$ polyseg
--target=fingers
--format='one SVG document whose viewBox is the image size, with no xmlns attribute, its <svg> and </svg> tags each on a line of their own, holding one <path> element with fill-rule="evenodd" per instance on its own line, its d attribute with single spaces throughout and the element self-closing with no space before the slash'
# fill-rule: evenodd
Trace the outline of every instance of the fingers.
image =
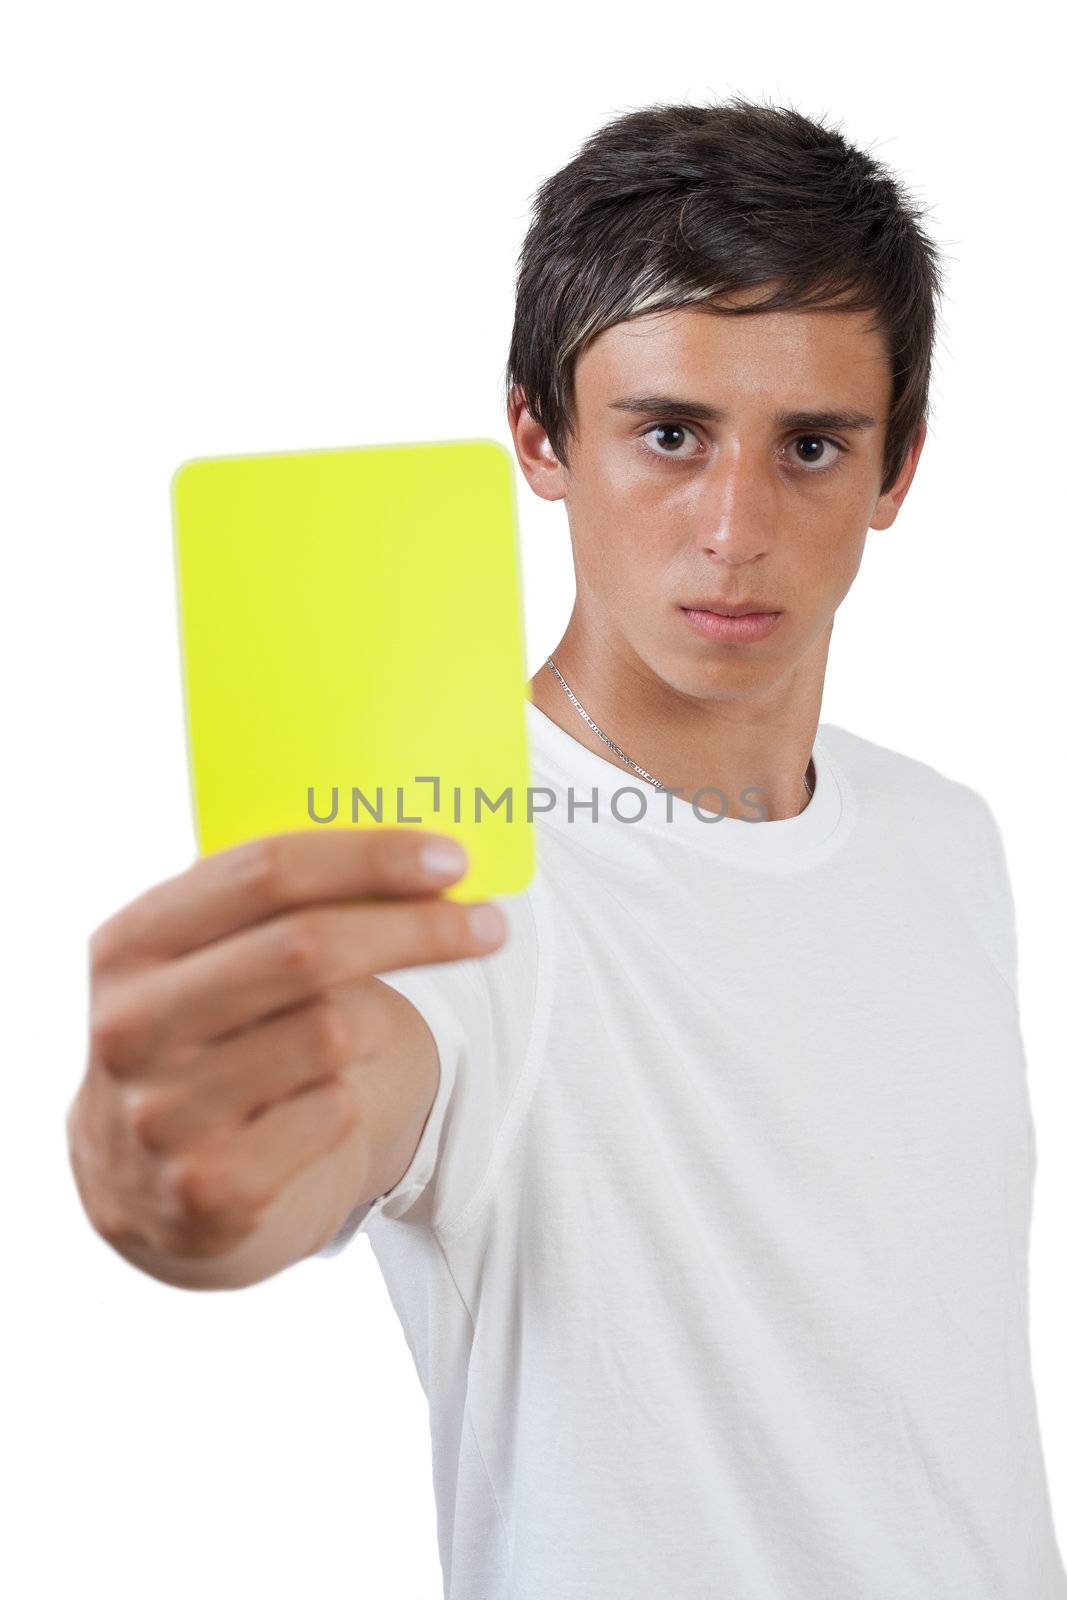
<svg viewBox="0 0 1067 1600">
<path fill-rule="evenodd" d="M 421 863 L 425 845 L 458 842 L 422 828 L 363 826 L 350 828 L 298 831 L 265 836 L 200 859 L 185 871 L 154 886 L 115 913 L 94 931 L 89 946 L 94 967 L 114 969 L 175 957 L 306 902 L 332 902 L 364 897 L 423 894 L 456 881 L 468 868 L 465 858 L 453 871 L 433 871 Z"/>
<path fill-rule="evenodd" d="M 351 1134 L 358 1118 L 353 1096 L 340 1078 L 330 1078 L 274 1105 L 236 1129 L 228 1129 L 215 1141 L 201 1144 L 173 1159 L 167 1166 L 174 1213 L 170 1225 L 170 1247 L 178 1254 L 208 1256 L 247 1236 L 257 1217 L 301 1171 L 331 1151 Z"/>
<path fill-rule="evenodd" d="M 380 972 L 489 953 L 503 938 L 480 939 L 469 918 L 480 908 L 438 898 L 410 899 L 335 907 L 315 907 L 277 917 L 167 963 L 112 980 L 103 990 L 91 1021 L 93 1057 L 117 1075 L 153 1073 L 155 1060 L 165 1071 L 167 1053 L 204 1044 L 281 1011 Z"/>
<path fill-rule="evenodd" d="M 179 1072 L 160 1070 L 131 1087 L 130 1123 L 145 1148 L 162 1155 L 215 1135 L 213 1130 L 233 1127 L 260 1110 L 376 1054 L 386 1042 L 390 1020 L 375 983 L 362 984 L 268 1019 L 261 1025 L 242 1030 L 209 1047 Z"/>
</svg>

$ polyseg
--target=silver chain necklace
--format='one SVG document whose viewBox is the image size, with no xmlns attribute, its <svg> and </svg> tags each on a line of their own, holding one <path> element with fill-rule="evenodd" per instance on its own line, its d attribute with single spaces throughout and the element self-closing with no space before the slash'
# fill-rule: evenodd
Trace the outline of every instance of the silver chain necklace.
<svg viewBox="0 0 1067 1600">
<path fill-rule="evenodd" d="M 546 659 L 546 663 L 551 669 L 579 713 L 591 728 L 623 761 L 657 790 L 665 788 L 664 784 L 649 773 L 630 758 L 590 717 L 571 690 L 550 655 Z M 813 789 L 808 777 L 812 764 L 811 760 L 803 780 L 809 799 L 813 794 Z"/>
</svg>

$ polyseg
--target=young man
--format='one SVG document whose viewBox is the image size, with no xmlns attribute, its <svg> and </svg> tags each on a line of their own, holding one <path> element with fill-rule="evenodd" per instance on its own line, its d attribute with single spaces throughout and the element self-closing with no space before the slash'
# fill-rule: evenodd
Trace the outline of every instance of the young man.
<svg viewBox="0 0 1067 1600">
<path fill-rule="evenodd" d="M 833 619 L 859 567 L 867 532 L 893 524 L 922 451 L 939 274 L 934 252 L 893 180 L 833 131 L 792 112 L 740 102 L 640 110 L 604 128 L 542 188 L 522 259 L 507 388 L 515 452 L 535 493 L 566 502 L 576 566 L 576 604 L 561 642 L 532 678 L 527 716 L 540 813 L 535 881 L 505 904 L 508 937 L 485 955 L 398 840 L 391 868 L 377 841 L 290 837 L 198 866 L 122 911 L 94 936 L 94 1049 L 71 1122 L 74 1165 L 94 1225 L 133 1262 L 169 1281 L 206 1286 L 252 1282 L 307 1254 L 332 1255 L 365 1229 L 385 1276 L 430 1403 L 441 1558 L 448 1600 L 726 1600 L 1001 1600 L 1067 1596 L 1052 1523 L 1028 1356 L 1026 1267 L 1034 1146 L 1017 1009 L 1014 910 L 999 831 L 982 795 L 926 765 L 818 720 Z M 336 909 L 355 894 L 394 895 L 373 907 Z"/>
</svg>

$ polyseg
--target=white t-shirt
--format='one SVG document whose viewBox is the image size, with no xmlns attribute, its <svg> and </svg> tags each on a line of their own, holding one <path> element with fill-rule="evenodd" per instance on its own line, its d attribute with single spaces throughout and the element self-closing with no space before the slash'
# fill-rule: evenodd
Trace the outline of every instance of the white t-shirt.
<svg viewBox="0 0 1067 1600">
<path fill-rule="evenodd" d="M 1067 1584 L 1053 1528 L 1028 1352 L 1028 1244 L 1035 1151 L 1017 1006 L 1015 914 L 999 829 L 983 796 L 925 764 L 826 723 L 817 730 L 814 797 L 797 817 L 772 822 L 703 815 L 590 751 L 527 701 L 533 785 L 557 798 L 537 819 L 537 873 L 527 891 L 504 899 L 511 937 L 490 956 L 382 974 L 424 1014 L 440 1049 L 441 1083 L 409 1171 L 389 1193 L 355 1212 L 322 1255 L 366 1229 L 428 1397 L 440 1552 L 446 1600 L 1064 1600 Z"/>
</svg>

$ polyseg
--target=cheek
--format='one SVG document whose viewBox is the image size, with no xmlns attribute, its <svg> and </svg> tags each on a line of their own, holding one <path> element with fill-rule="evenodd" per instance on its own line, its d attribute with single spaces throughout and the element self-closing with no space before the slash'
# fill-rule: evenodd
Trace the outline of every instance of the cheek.
<svg viewBox="0 0 1067 1600">
<path fill-rule="evenodd" d="M 576 506 L 583 522 L 610 528 L 641 527 L 653 519 L 677 521 L 693 514 L 693 486 L 681 480 L 672 483 L 670 473 L 651 469 L 637 458 L 635 445 L 625 449 L 606 446 L 596 453 L 593 470 L 583 470 Z"/>
<path fill-rule="evenodd" d="M 656 545 L 645 530 L 635 531 L 627 524 L 584 529 L 581 536 L 573 541 L 574 560 L 577 579 L 587 593 L 592 593 L 615 609 L 632 611 L 649 601 L 662 590 L 664 560 L 658 559 Z"/>
<path fill-rule="evenodd" d="M 797 561 L 794 572 L 798 594 L 806 591 L 820 607 L 835 610 L 845 598 L 855 579 L 860 566 L 867 531 L 857 532 L 853 529 L 838 529 L 832 538 L 825 535 L 808 546 L 810 559 Z"/>
<path fill-rule="evenodd" d="M 568 511 L 576 571 L 601 594 L 640 594 L 671 558 L 660 531 L 686 526 L 686 512 L 674 512 L 664 505 L 662 494 L 654 495 L 634 478 L 605 471 L 582 481 L 581 494 L 569 496 Z"/>
</svg>

